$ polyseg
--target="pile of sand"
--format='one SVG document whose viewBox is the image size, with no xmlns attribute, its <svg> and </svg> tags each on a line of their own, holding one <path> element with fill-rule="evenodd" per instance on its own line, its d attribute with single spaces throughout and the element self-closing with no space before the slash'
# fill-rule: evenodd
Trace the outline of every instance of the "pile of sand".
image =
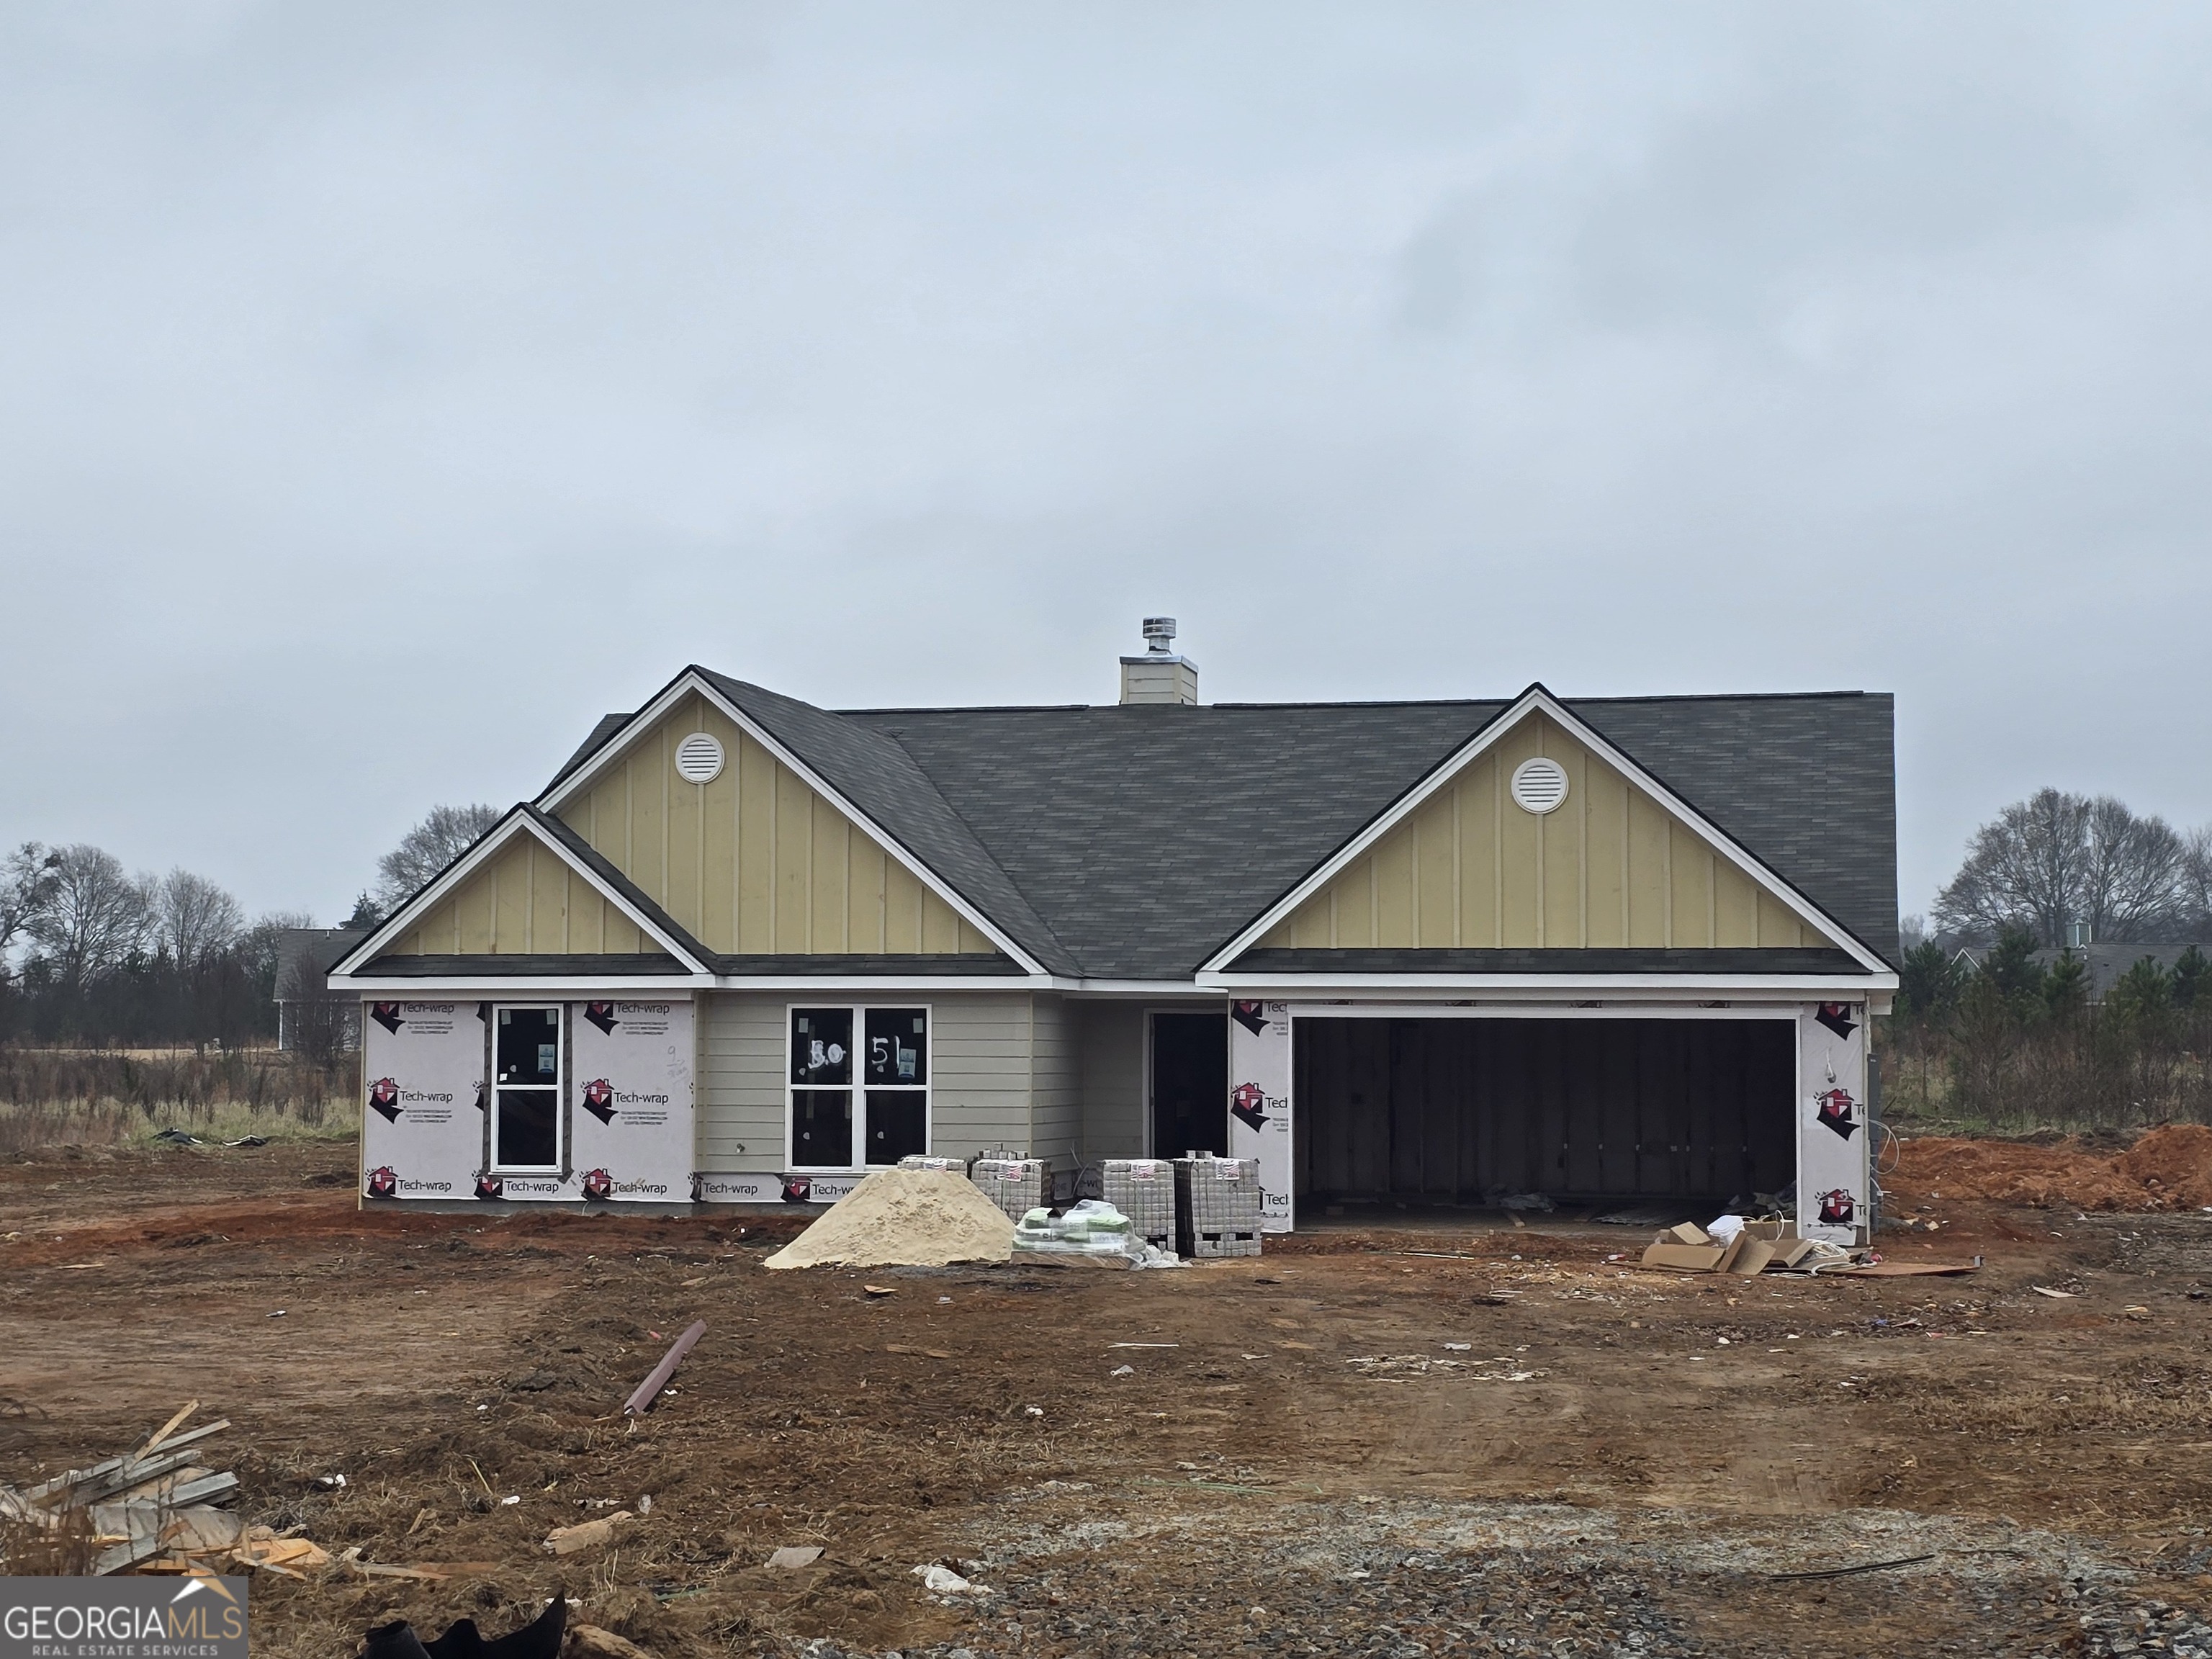
<svg viewBox="0 0 2212 1659">
<path fill-rule="evenodd" d="M 2185 1123 L 2152 1129 L 2120 1156 L 2069 1139 L 2051 1145 L 1932 1137 L 1903 1141 L 1896 1172 L 1881 1178 L 1891 1200 L 1973 1200 L 2037 1206 L 2066 1206 L 2083 1210 L 2136 1212 L 2212 1206 L 2212 1127 Z"/>
<path fill-rule="evenodd" d="M 1015 1236 L 1015 1224 L 959 1171 L 887 1169 L 873 1173 L 784 1249 L 766 1259 L 763 1265 L 778 1270 L 821 1265 L 855 1267 L 932 1266 L 1009 1259 Z"/>
</svg>

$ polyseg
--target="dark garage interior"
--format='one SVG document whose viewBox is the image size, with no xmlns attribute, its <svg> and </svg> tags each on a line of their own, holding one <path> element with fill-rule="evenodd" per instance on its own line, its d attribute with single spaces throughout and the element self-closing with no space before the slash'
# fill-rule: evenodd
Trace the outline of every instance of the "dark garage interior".
<svg viewBox="0 0 2212 1659">
<path fill-rule="evenodd" d="M 1486 1194 L 1540 1193 L 1557 1200 L 1648 1197 L 1726 1200 L 1779 1191 L 1794 1180 L 1795 1025 L 1788 1018 L 1299 1018 L 1294 1027 L 1296 1191 L 1303 1202 L 1391 1200 L 1421 1205 L 1479 1205 Z"/>
</svg>

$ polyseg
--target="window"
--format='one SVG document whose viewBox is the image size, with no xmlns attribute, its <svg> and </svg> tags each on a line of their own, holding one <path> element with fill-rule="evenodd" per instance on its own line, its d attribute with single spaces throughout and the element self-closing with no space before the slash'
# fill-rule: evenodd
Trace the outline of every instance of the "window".
<svg viewBox="0 0 2212 1659">
<path fill-rule="evenodd" d="M 924 1008 L 819 1007 L 791 1010 L 789 1090 L 791 1164 L 795 1170 L 840 1170 L 896 1164 L 902 1157 L 928 1151 L 928 1012 Z"/>
<path fill-rule="evenodd" d="M 495 1170 L 544 1171 L 561 1168 L 561 1110 L 562 1070 L 561 1009 L 556 1006 L 498 1007 L 494 1027 L 494 1103 L 491 1161 Z"/>
</svg>

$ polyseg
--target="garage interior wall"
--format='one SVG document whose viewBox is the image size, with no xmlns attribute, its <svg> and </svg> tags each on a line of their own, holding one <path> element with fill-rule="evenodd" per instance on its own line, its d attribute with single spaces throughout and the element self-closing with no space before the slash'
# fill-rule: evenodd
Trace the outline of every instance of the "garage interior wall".
<svg viewBox="0 0 2212 1659">
<path fill-rule="evenodd" d="M 1293 1026 L 1295 1184 L 1301 1199 L 1383 1199 L 1447 1204 L 1478 1202 L 1486 1192 L 1541 1193 L 1557 1198 L 1643 1195 L 1729 1199 L 1781 1191 L 1796 1175 L 1796 1037 L 1790 1019 L 1431 1018 L 1301 1018 Z"/>
</svg>

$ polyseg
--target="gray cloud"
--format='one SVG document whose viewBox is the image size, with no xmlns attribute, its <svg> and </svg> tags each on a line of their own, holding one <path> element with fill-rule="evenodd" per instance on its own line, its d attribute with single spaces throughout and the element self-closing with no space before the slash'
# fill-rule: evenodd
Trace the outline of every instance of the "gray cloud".
<svg viewBox="0 0 2212 1659">
<path fill-rule="evenodd" d="M 630 705 L 691 659 L 829 702 L 1103 700 L 1141 612 L 1176 611 L 1214 698 L 1497 695 L 1540 677 L 1567 694 L 1869 685 L 1899 692 L 1906 904 L 1923 903 L 1979 819 L 2041 782 L 2115 793 L 2188 823 L 2212 817 L 2202 691 L 2212 324 L 2212 23 L 2110 8 L 1218 9 L 383 7 L 367 14 L 215 3 L 16 9 L 0 20 L 0 560 L 11 639 L 0 835 L 102 841 L 134 865 L 199 867 L 256 904 L 341 908 L 399 831 L 433 800 L 526 795 L 603 708 Z"/>
</svg>

